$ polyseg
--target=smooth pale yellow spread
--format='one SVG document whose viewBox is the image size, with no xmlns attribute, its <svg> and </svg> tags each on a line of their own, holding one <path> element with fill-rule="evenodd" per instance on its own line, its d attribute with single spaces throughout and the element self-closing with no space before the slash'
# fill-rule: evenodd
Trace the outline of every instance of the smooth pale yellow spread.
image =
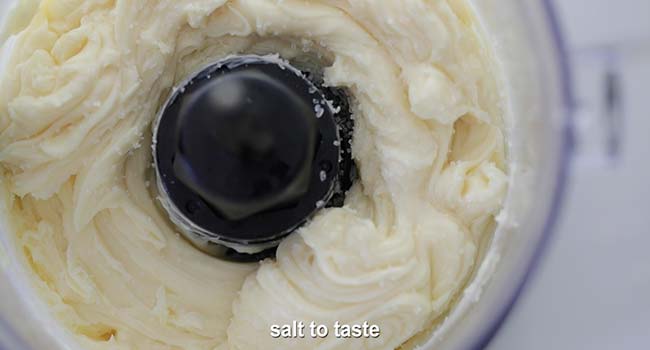
<svg viewBox="0 0 650 350">
<path fill-rule="evenodd" d="M 9 29 L 16 36 L 0 86 L 0 145 L 1 183 L 9 208 L 10 232 L 36 288 L 65 327 L 88 349 L 392 349 L 440 321 L 476 266 L 479 243 L 491 233 L 507 187 L 499 72 L 483 34 L 467 4 L 459 0 L 233 0 L 50 0 L 40 2 L 27 19 L 16 19 L 22 26 Z M 346 87 L 352 97 L 356 127 L 352 150 L 361 175 L 342 208 L 323 209 L 313 220 L 280 244 L 277 259 L 244 265 L 220 261 L 198 251 L 181 238 L 158 204 L 152 184 L 150 124 L 173 86 L 210 62 L 236 53 L 277 54 L 294 62 L 318 62 L 328 85 Z M 331 334 L 325 339 L 272 339 L 269 326 L 295 320 L 321 324 L 369 322 L 381 326 L 380 338 L 338 339 Z"/>
</svg>

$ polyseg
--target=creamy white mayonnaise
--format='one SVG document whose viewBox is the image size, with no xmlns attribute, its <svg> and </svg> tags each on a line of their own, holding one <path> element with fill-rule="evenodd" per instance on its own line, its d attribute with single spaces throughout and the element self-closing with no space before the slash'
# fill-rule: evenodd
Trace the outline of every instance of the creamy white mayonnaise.
<svg viewBox="0 0 650 350">
<path fill-rule="evenodd" d="M 44 0 L 12 22 L 13 46 L 6 54 L 5 73 L 0 79 L 0 146 L 1 182 L 9 210 L 3 214 L 10 223 L 15 244 L 33 284 L 57 318 L 87 349 L 393 349 L 440 321 L 476 267 L 479 245 L 492 231 L 507 188 L 502 99 L 497 82 L 500 73 L 471 11 L 462 0 L 321 0 L 307 1 L 281 0 Z M 361 177 L 348 194 L 345 207 L 325 209 L 280 245 L 276 259 L 245 265 L 223 262 L 205 255 L 181 238 L 156 201 L 151 165 L 150 124 L 173 86 L 201 67 L 231 54 L 276 54 L 293 62 L 316 62 L 323 67 L 325 84 L 347 88 L 351 95 L 356 126 L 352 149 Z M 382 334 L 376 338 L 340 339 L 331 334 L 324 338 L 275 339 L 270 336 L 270 326 L 295 321 L 328 325 L 336 323 L 379 325 Z"/>
</svg>

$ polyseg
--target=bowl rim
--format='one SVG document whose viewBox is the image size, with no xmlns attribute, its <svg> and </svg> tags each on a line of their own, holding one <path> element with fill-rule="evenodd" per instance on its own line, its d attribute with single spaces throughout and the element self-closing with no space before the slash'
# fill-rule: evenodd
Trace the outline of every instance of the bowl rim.
<svg viewBox="0 0 650 350">
<path fill-rule="evenodd" d="M 525 272 L 519 282 L 513 289 L 505 304 L 501 306 L 500 313 L 495 316 L 492 321 L 467 349 L 476 350 L 486 348 L 498 333 L 525 290 L 528 284 L 539 268 L 545 253 L 553 236 L 564 202 L 575 147 L 573 114 L 575 107 L 574 86 L 567 45 L 553 0 L 541 0 L 541 4 L 548 27 L 550 39 L 555 49 L 555 57 L 560 75 L 560 101 L 563 113 L 561 120 L 560 130 L 561 134 L 560 139 L 561 143 L 556 176 L 557 182 L 552 195 L 550 211 L 542 229 L 542 233 L 535 247 L 526 264 Z"/>
</svg>

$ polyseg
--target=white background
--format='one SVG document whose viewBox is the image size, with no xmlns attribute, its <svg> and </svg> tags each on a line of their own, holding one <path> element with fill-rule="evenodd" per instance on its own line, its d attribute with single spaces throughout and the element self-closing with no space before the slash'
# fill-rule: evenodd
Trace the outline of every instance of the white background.
<svg viewBox="0 0 650 350">
<path fill-rule="evenodd" d="M 556 6 L 571 53 L 579 108 L 576 114 L 578 129 L 578 147 L 561 218 L 539 267 L 503 327 L 490 346 L 488 350 L 551 350 L 650 349 L 650 0 L 555 0 Z M 620 144 L 619 153 L 606 157 L 604 137 L 611 129 L 604 124 L 602 77 L 607 68 L 618 73 L 621 80 L 624 108 L 619 136 Z"/>
</svg>

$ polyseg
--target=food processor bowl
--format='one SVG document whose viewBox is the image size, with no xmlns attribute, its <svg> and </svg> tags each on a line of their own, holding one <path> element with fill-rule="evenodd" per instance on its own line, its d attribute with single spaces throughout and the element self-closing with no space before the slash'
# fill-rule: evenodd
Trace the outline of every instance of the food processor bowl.
<svg viewBox="0 0 650 350">
<path fill-rule="evenodd" d="M 472 278 L 445 319 L 432 329 L 416 336 L 406 344 L 407 348 L 427 350 L 434 349 L 481 349 L 487 344 L 507 315 L 539 258 L 544 244 L 551 232 L 553 224 L 559 212 L 572 145 L 570 120 L 572 102 L 568 67 L 557 22 L 549 0 L 468 0 L 475 9 L 493 54 L 504 73 L 501 84 L 506 102 L 504 107 L 508 145 L 510 185 L 503 211 L 497 216 L 497 230 L 483 250 L 481 259 Z M 5 223 L 0 223 L 0 349 L 12 350 L 67 349 L 80 349 L 72 336 L 55 321 L 44 302 L 36 295 L 22 266 L 19 262 Z M 0 75 L 2 71 L 2 62 L 11 48 L 12 39 L 0 39 Z M 17 1 L 0 0 L 0 27 L 7 18 L 2 18 Z"/>
<path fill-rule="evenodd" d="M 506 115 L 510 178 L 509 189 L 503 211 L 496 217 L 498 225 L 490 243 L 484 248 L 484 256 L 474 276 L 444 321 L 414 347 L 420 349 L 482 349 L 488 344 L 506 318 L 540 259 L 562 207 L 562 201 L 573 151 L 573 132 L 572 115 L 574 107 L 573 91 L 568 59 L 556 13 L 550 0 L 474 0 L 474 5 L 496 56 L 506 76 L 505 88 L 508 104 Z"/>
</svg>

